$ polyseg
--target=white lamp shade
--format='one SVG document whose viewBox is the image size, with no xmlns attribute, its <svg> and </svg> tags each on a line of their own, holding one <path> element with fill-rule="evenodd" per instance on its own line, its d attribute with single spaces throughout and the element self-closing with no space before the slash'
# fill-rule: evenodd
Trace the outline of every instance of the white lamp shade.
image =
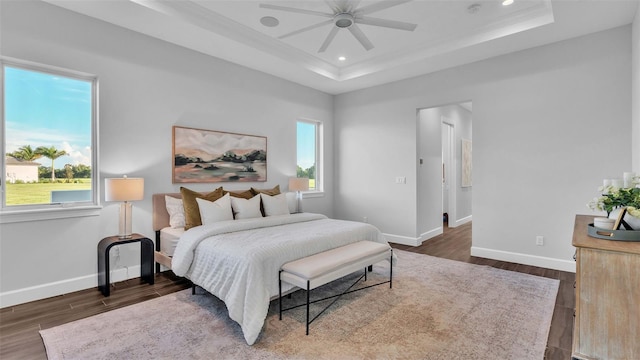
<svg viewBox="0 0 640 360">
<path fill-rule="evenodd" d="M 131 201 L 142 200 L 144 195 L 144 178 L 130 178 L 125 177 L 121 178 L 105 178 L 105 201 Z"/>
<path fill-rule="evenodd" d="M 309 189 L 309 178 L 303 178 L 291 177 L 293 178 L 289 178 L 289 191 L 308 191 Z"/>
</svg>

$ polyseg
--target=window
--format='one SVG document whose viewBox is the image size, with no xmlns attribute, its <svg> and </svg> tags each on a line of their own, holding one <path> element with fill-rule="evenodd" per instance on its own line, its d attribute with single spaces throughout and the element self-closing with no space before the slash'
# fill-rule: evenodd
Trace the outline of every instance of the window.
<svg viewBox="0 0 640 360">
<path fill-rule="evenodd" d="M 309 191 L 322 191 L 322 180 L 321 146 L 320 148 L 322 125 L 320 122 L 302 120 L 297 122 L 297 177 L 309 177 Z"/>
<path fill-rule="evenodd" d="M 25 210 L 39 210 L 69 208 L 98 204 L 97 188 L 97 78 L 91 75 L 18 60 L 2 58 L 2 135 L 2 168 L 3 172 L 2 187 L 2 213 Z"/>
</svg>

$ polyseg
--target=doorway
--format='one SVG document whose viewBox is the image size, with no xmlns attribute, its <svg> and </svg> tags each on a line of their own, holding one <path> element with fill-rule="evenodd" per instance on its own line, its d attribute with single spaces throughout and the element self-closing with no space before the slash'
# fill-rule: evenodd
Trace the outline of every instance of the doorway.
<svg viewBox="0 0 640 360">
<path fill-rule="evenodd" d="M 454 220 L 456 217 L 455 184 L 454 178 L 456 178 L 455 157 L 455 151 L 454 147 L 455 141 L 455 131 L 454 126 L 447 117 L 442 116 L 441 121 L 441 130 L 442 136 L 441 140 L 442 162 L 442 203 L 443 227 L 448 227 L 450 217 Z"/>
<path fill-rule="evenodd" d="M 471 129 L 472 115 L 471 101 L 418 110 L 417 133 L 417 227 L 421 242 L 443 233 L 445 226 L 454 228 L 471 220 L 471 210 L 472 190 L 470 186 L 463 187 L 461 183 L 462 149 L 462 143 L 470 142 L 472 133 Z"/>
</svg>

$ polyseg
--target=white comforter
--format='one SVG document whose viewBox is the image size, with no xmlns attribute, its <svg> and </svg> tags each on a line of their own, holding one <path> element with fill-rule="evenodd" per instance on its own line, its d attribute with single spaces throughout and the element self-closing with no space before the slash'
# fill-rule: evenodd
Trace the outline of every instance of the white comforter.
<svg viewBox="0 0 640 360">
<path fill-rule="evenodd" d="M 387 243 L 381 232 L 373 226 L 363 223 L 328 219 L 325 215 L 303 213 L 254 219 L 246 219 L 220 222 L 212 225 L 195 227 L 184 233 L 177 246 L 172 261 L 172 269 L 177 275 L 186 277 L 224 301 L 228 309 L 230 317 L 241 325 L 246 342 L 251 345 L 255 342 L 265 321 L 269 306 L 270 298 L 278 294 L 278 272 L 281 266 L 287 262 L 361 240 L 366 240 Z M 292 288 L 283 284 L 283 291 Z"/>
</svg>

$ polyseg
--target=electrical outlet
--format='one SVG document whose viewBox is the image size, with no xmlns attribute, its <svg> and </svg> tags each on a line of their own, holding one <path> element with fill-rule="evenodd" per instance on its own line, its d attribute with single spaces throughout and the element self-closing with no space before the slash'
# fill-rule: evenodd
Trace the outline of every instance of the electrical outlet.
<svg viewBox="0 0 640 360">
<path fill-rule="evenodd" d="M 363 218 L 363 222 L 366 223 L 368 222 L 368 219 L 365 215 Z"/>
<path fill-rule="evenodd" d="M 406 177 L 396 177 L 395 182 L 397 184 L 406 184 Z"/>
<path fill-rule="evenodd" d="M 543 246 L 544 244 L 544 237 L 542 236 L 536 236 L 536 245 L 539 246 Z"/>
</svg>

